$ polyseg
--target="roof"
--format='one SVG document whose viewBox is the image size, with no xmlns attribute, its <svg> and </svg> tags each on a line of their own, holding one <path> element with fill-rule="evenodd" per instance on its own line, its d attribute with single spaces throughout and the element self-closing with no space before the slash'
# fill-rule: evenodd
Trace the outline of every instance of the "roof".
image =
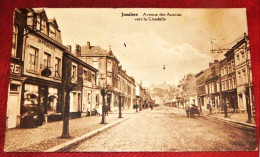
<svg viewBox="0 0 260 157">
<path fill-rule="evenodd" d="M 108 56 L 114 58 L 119 64 L 119 61 L 113 53 L 112 50 L 110 50 L 108 51 L 99 46 L 90 46 L 88 47 L 87 45 L 83 45 L 82 47 L 81 45 L 81 56 Z M 75 53 L 76 51 L 77 50 L 72 51 Z"/>
<path fill-rule="evenodd" d="M 84 46 L 82 46 L 81 49 L 81 53 L 85 55 L 85 54 L 88 55 L 108 55 L 108 52 L 101 47 L 99 46 L 90 46 L 89 49 L 87 45 Z"/>
</svg>

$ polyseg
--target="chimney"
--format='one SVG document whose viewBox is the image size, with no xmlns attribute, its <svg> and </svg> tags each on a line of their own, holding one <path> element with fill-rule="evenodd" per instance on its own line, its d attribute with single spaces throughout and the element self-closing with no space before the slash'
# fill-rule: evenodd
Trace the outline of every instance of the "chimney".
<svg viewBox="0 0 260 157">
<path fill-rule="evenodd" d="M 81 53 L 81 46 L 76 44 L 76 56 L 79 57 Z"/>
<path fill-rule="evenodd" d="M 218 63 L 218 60 L 214 60 L 214 63 Z"/>
<path fill-rule="evenodd" d="M 209 63 L 209 67 L 210 67 L 215 63 Z"/>
<path fill-rule="evenodd" d="M 66 45 L 66 46 L 69 51 L 70 53 L 72 48 L 71 45 Z"/>
<path fill-rule="evenodd" d="M 90 42 L 87 42 L 87 49 L 90 49 Z"/>
</svg>

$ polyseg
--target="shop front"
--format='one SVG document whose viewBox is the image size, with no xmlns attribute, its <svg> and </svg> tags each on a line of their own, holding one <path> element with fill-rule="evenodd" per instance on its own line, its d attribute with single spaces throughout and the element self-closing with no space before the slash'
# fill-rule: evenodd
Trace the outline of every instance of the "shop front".
<svg viewBox="0 0 260 157">
<path fill-rule="evenodd" d="M 29 127 L 33 126 L 42 125 L 44 122 L 57 121 L 62 119 L 61 114 L 60 92 L 61 84 L 48 81 L 44 80 L 38 80 L 30 79 L 30 78 L 26 80 L 23 86 L 22 95 L 21 116 L 22 116 L 21 121 L 21 127 Z M 33 119 L 36 117 L 38 119 Z"/>
</svg>

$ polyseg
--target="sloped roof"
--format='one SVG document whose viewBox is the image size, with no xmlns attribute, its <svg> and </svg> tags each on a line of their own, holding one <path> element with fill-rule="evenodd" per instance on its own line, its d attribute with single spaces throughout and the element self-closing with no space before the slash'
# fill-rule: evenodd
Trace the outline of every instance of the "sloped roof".
<svg viewBox="0 0 260 157">
<path fill-rule="evenodd" d="M 91 55 L 108 55 L 108 52 L 101 47 L 99 46 L 90 46 L 89 49 L 87 45 L 81 47 L 81 52 L 82 54 Z"/>
<path fill-rule="evenodd" d="M 53 19 L 48 19 L 48 22 L 52 24 L 57 28 L 58 28 L 58 25 L 56 19 L 55 18 Z"/>
<path fill-rule="evenodd" d="M 119 61 L 113 53 L 112 50 L 110 50 L 108 51 L 103 49 L 102 47 L 98 46 L 90 46 L 89 49 L 87 45 L 83 45 L 82 47 L 81 45 L 81 56 L 109 56 L 116 59 L 119 63 Z M 75 49 L 74 51 L 76 51 Z"/>
</svg>

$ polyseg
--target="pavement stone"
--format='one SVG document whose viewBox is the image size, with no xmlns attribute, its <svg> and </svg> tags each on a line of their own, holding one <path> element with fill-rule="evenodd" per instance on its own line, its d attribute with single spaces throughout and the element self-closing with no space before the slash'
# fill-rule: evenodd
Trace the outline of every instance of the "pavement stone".
<svg viewBox="0 0 260 157">
<path fill-rule="evenodd" d="M 62 121 L 47 123 L 42 126 L 35 128 L 19 128 L 6 130 L 5 134 L 5 138 L 4 151 L 7 152 L 41 152 L 68 141 L 76 137 L 83 135 L 92 131 L 100 128 L 104 126 L 104 124 L 100 124 L 101 120 L 101 116 L 93 116 L 89 117 L 86 117 L 74 119 L 71 119 L 69 124 L 71 139 L 61 139 L 60 137 L 62 133 L 62 127 L 63 123 Z M 105 118 L 108 124 L 118 120 L 118 114 L 110 114 Z"/>
<path fill-rule="evenodd" d="M 71 152 L 101 152 L 99 151 L 120 152 L 153 151 L 165 151 L 169 152 L 192 151 L 251 151 L 256 149 L 257 145 L 257 137 L 255 133 L 246 132 L 227 123 L 221 123 L 215 120 L 210 120 L 202 118 L 188 118 L 183 110 L 178 110 L 174 108 L 159 107 L 152 110 L 145 110 L 141 113 L 128 119 L 128 120 L 89 139 L 83 142 L 69 150 Z"/>
</svg>

